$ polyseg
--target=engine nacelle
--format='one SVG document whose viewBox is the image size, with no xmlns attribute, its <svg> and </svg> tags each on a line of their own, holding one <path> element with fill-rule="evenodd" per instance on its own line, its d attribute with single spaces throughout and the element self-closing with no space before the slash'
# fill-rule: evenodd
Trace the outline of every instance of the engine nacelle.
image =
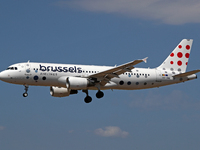
<svg viewBox="0 0 200 150">
<path fill-rule="evenodd" d="M 84 78 L 76 77 L 68 77 L 66 81 L 67 82 L 66 85 L 67 88 L 76 90 L 85 89 L 88 87 L 89 83 L 88 79 Z"/>
<path fill-rule="evenodd" d="M 70 90 L 68 88 L 58 87 L 50 87 L 50 92 L 51 96 L 56 97 L 63 97 L 71 95 L 70 94 Z"/>
<path fill-rule="evenodd" d="M 65 86 L 69 89 L 76 90 L 88 89 L 87 88 L 89 84 L 89 82 L 87 78 L 76 77 L 72 77 L 62 76 L 64 77 L 60 77 L 58 80 L 58 82 L 62 88 L 63 87 Z"/>
</svg>

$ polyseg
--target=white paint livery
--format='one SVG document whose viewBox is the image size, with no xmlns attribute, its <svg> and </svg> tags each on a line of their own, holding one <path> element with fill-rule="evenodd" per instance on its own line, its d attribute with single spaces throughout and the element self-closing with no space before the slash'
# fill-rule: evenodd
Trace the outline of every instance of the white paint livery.
<svg viewBox="0 0 200 150">
<path fill-rule="evenodd" d="M 183 39 L 166 59 L 159 67 L 153 69 L 137 68 L 133 67 L 137 64 L 142 62 L 146 62 L 147 58 L 139 60 L 135 60 L 125 64 L 118 66 L 113 67 L 105 66 L 76 65 L 70 64 L 37 63 L 30 62 L 24 63 L 20 63 L 9 66 L 7 70 L 0 72 L 0 79 L 5 82 L 16 84 L 25 85 L 25 92 L 22 96 L 27 97 L 28 85 L 38 86 L 50 86 L 50 94 L 55 97 L 63 97 L 68 96 L 71 94 L 77 94 L 79 89 L 86 93 L 85 102 L 88 103 L 92 101 L 92 98 L 88 94 L 88 90 L 98 90 L 96 97 L 101 98 L 105 95 L 101 90 L 113 89 L 126 90 L 132 90 L 152 88 L 183 82 L 197 78 L 198 77 L 194 74 L 200 71 L 200 70 L 196 70 L 188 72 L 186 70 L 189 58 L 193 40 L 191 39 Z"/>
</svg>

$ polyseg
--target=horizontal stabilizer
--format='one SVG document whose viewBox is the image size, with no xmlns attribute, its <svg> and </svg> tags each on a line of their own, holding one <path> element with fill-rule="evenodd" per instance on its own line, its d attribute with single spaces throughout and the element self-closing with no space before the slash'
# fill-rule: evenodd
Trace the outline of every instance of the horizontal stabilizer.
<svg viewBox="0 0 200 150">
<path fill-rule="evenodd" d="M 172 76 L 175 77 L 186 77 L 193 74 L 200 72 L 199 68 L 198 70 L 195 70 L 184 73 L 179 74 Z"/>
</svg>

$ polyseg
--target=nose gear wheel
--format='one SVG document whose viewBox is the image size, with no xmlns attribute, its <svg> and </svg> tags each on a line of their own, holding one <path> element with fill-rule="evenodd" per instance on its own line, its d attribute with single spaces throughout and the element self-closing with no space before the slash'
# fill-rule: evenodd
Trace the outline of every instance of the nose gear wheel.
<svg viewBox="0 0 200 150">
<path fill-rule="evenodd" d="M 25 87 L 25 92 L 23 93 L 23 97 L 27 97 L 28 95 L 27 91 L 28 91 L 29 86 L 28 85 L 24 85 Z"/>
</svg>

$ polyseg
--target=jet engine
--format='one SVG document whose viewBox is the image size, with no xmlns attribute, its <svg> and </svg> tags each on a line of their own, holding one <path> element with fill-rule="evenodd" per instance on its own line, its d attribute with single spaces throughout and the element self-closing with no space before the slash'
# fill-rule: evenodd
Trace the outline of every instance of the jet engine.
<svg viewBox="0 0 200 150">
<path fill-rule="evenodd" d="M 79 92 L 76 90 L 71 90 L 67 88 L 60 87 L 56 87 L 52 86 L 51 88 L 50 86 L 50 92 L 51 96 L 56 97 L 62 97 L 69 96 L 71 94 L 76 94 Z"/>
<path fill-rule="evenodd" d="M 86 78 L 74 77 L 68 77 L 66 81 L 67 83 L 66 82 L 66 87 L 70 89 L 78 89 L 76 90 L 81 89 L 86 89 L 89 84 L 89 82 Z"/>
<path fill-rule="evenodd" d="M 66 89 L 78 90 L 87 89 L 87 88 L 90 84 L 90 83 L 87 78 L 75 77 L 68 77 L 64 76 L 66 77 L 60 77 L 58 80 L 59 83 L 61 87 L 65 86 L 68 88 Z"/>
<path fill-rule="evenodd" d="M 50 92 L 51 96 L 56 97 L 63 97 L 71 95 L 70 94 L 70 90 L 68 88 L 58 87 L 50 87 Z"/>
</svg>

